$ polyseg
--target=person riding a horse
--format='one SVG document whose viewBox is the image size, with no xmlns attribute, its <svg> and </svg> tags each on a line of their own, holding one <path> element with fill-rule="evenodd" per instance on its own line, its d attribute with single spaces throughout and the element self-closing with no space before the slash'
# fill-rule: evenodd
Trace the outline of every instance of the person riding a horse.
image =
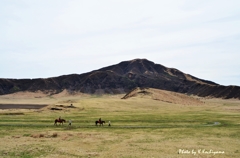
<svg viewBox="0 0 240 158">
<path fill-rule="evenodd" d="M 59 118 L 55 119 L 54 123 L 55 121 L 54 125 L 57 125 L 57 123 L 62 124 L 62 126 L 64 122 L 65 124 L 66 120 L 60 118 L 62 117 L 59 117 Z"/>
<path fill-rule="evenodd" d="M 101 121 L 101 117 L 100 119 L 95 121 L 96 127 L 99 123 L 100 126 L 104 126 L 102 125 L 106 122 L 102 120 Z"/>
</svg>

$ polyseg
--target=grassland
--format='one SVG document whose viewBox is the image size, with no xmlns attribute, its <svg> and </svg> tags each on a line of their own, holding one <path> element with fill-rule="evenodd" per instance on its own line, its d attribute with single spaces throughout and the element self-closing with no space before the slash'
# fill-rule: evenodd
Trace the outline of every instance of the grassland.
<svg viewBox="0 0 240 158">
<path fill-rule="evenodd" d="M 208 157 L 221 158 L 240 158 L 240 100 L 234 100 L 208 99 L 200 98 L 203 104 L 192 105 L 176 104 L 151 99 L 142 97 L 133 97 L 125 100 L 120 98 L 124 95 L 111 95 L 97 96 L 75 95 L 73 96 L 58 96 L 22 97 L 0 96 L 0 103 L 37 104 L 50 104 L 45 108 L 37 110 L 18 110 L 14 109 L 4 110 L 0 110 L 0 157 L 6 157 L 33 158 L 37 157 L 52 158 L 59 158 L 98 157 L 103 158 L 107 157 L 114 158 L 148 157 L 185 158 L 197 157 L 202 158 Z M 60 116 L 67 120 L 72 119 L 72 127 L 66 123 L 62 126 L 54 126 L 54 120 Z M 77 108 L 62 108 L 62 110 L 50 110 L 50 108 L 59 105 L 66 106 L 72 104 Z M 94 122 L 101 117 L 106 123 L 103 127 L 95 126 Z M 108 126 L 108 121 L 111 121 L 111 127 Z"/>
</svg>

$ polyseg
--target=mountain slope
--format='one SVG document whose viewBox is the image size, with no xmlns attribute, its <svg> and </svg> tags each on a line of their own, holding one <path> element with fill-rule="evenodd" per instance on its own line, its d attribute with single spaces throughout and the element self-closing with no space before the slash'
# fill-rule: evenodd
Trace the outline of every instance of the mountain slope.
<svg viewBox="0 0 240 158">
<path fill-rule="evenodd" d="M 63 76 L 41 79 L 0 79 L 0 95 L 12 93 L 20 91 L 35 91 L 40 90 L 44 92 L 58 93 L 66 89 L 70 92 L 75 91 L 79 91 L 84 93 L 97 94 L 109 93 L 110 94 L 124 93 L 128 92 L 134 88 L 139 87 L 148 87 L 171 91 L 175 92 L 192 94 L 204 97 L 208 96 L 212 97 L 225 98 L 236 98 L 240 99 L 240 86 L 222 86 L 210 81 L 203 80 L 182 72 L 176 69 L 172 68 L 168 68 L 162 65 L 154 63 L 145 59 L 135 59 L 133 60 L 120 62 L 119 64 L 113 65 L 89 72 L 88 73 L 80 74 L 63 75 Z"/>
</svg>

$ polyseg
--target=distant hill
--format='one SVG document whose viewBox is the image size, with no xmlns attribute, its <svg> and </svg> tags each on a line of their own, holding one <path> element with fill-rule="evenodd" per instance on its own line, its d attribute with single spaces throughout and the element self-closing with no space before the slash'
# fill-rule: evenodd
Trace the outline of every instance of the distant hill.
<svg viewBox="0 0 240 158">
<path fill-rule="evenodd" d="M 227 98 L 236 98 L 240 99 L 240 86 L 222 86 L 211 81 L 203 80 L 182 72 L 174 68 L 168 68 L 164 66 L 145 59 L 135 59 L 133 60 L 120 62 L 120 63 L 82 74 L 77 74 L 65 75 L 57 77 L 33 79 L 0 79 L 0 95 L 23 91 L 28 91 L 32 92 L 39 91 L 55 94 L 65 90 L 69 92 L 79 92 L 93 94 L 113 94 L 126 93 L 137 87 L 147 88 L 146 87 L 182 93 L 191 94 L 203 97 L 212 97 L 229 99 Z"/>
<path fill-rule="evenodd" d="M 127 99 L 135 97 L 143 98 L 147 98 L 164 102 L 176 104 L 189 105 L 200 105 L 205 103 L 196 98 L 183 94 L 169 91 L 157 89 L 151 88 L 136 88 L 134 89 L 125 95 L 122 99 Z"/>
</svg>

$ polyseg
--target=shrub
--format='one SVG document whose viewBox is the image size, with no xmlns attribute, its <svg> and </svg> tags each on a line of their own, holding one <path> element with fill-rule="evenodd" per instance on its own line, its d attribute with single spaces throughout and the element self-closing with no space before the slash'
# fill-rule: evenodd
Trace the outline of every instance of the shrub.
<svg viewBox="0 0 240 158">
<path fill-rule="evenodd" d="M 53 133 L 52 136 L 53 137 L 57 137 L 59 135 L 57 133 Z"/>
</svg>

